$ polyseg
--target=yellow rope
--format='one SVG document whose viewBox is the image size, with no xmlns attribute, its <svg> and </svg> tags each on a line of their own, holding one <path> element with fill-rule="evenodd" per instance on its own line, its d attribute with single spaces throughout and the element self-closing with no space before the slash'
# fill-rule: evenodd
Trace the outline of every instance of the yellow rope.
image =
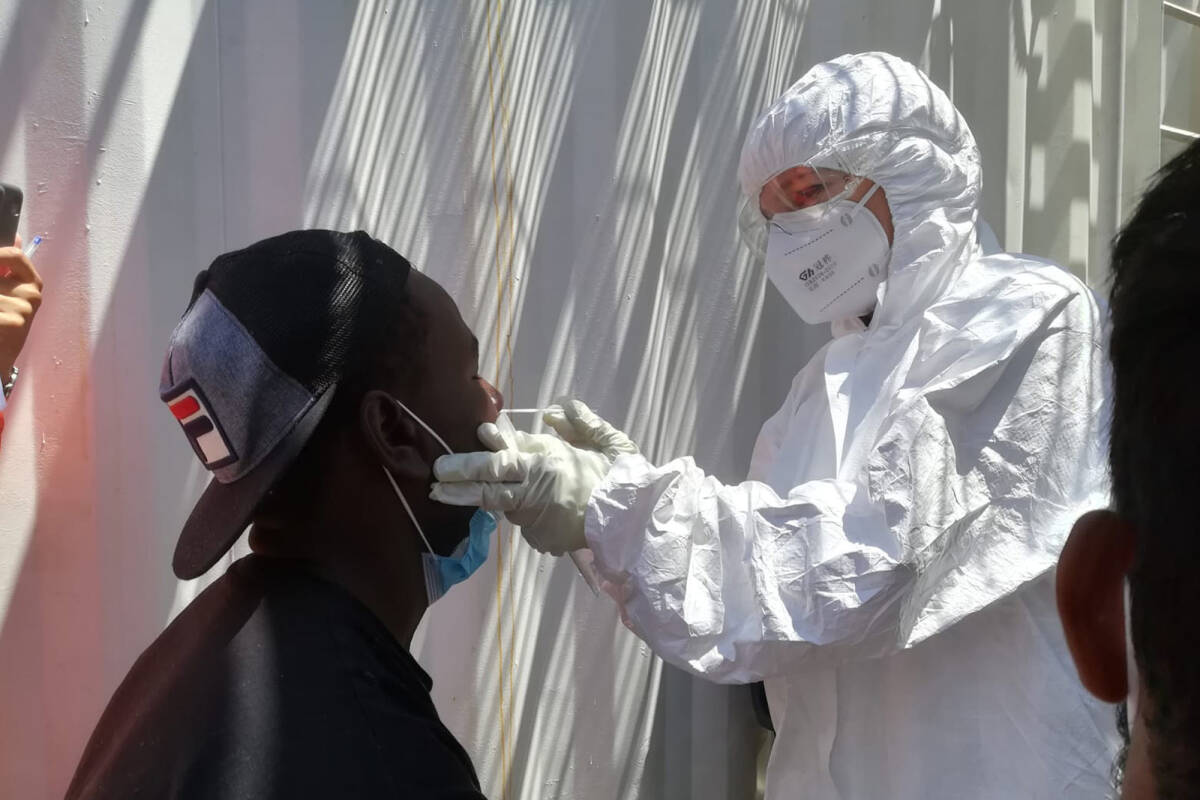
<svg viewBox="0 0 1200 800">
<path fill-rule="evenodd" d="M 508 390 L 511 396 L 513 383 L 512 368 L 512 298 L 514 289 L 513 264 L 515 249 L 515 221 L 513 211 L 513 184 L 509 167 L 509 124 L 505 94 L 505 80 L 502 45 L 500 0 L 493 7 L 489 7 L 487 19 L 490 154 L 493 179 L 492 192 L 494 219 L 496 228 L 494 253 L 497 270 L 496 325 L 495 333 L 496 385 L 504 386 L 501 356 L 501 338 L 508 364 Z M 508 731 L 511 726 L 511 703 L 514 696 L 513 687 L 515 632 L 515 617 L 511 587 L 514 537 L 510 535 L 509 567 L 506 571 L 503 545 L 498 542 L 496 595 L 497 623 L 499 719 L 502 799 L 509 798 L 511 759 Z M 500 177 L 497 167 L 496 144 L 497 101 L 497 74 L 500 82 L 500 121 L 504 150 L 502 158 L 505 184 L 505 213 L 508 218 L 507 258 L 501 256 L 504 229 L 497 183 Z M 503 629 L 504 589 L 507 576 L 510 631 L 508 653 L 505 657 Z M 508 296 L 508 324 L 505 332 L 504 307 L 506 287 Z M 496 19 L 493 33 L 493 12 Z"/>
<path fill-rule="evenodd" d="M 502 797 L 507 798 L 508 779 L 507 770 L 507 751 L 503 668 L 504 656 L 503 638 L 500 624 L 503 592 L 503 547 L 498 547 L 497 552 L 497 575 L 496 590 L 498 662 L 501 666 L 499 678 L 500 732 Z M 495 93 L 493 72 L 492 21 L 493 8 L 489 6 L 487 17 L 489 109 L 489 137 L 492 173 L 493 177 L 492 196 L 494 215 L 496 225 L 495 260 L 498 267 L 500 262 L 500 215 L 496 183 L 495 122 Z M 501 283 L 497 280 L 496 365 L 499 370 L 500 302 Z"/>
<path fill-rule="evenodd" d="M 503 42 L 498 35 L 497 46 L 501 85 L 500 100 L 503 136 L 503 161 L 507 193 L 506 211 L 509 225 L 508 248 L 507 258 L 502 278 L 507 280 L 507 323 L 504 337 L 508 374 L 507 389 L 509 397 L 513 397 L 513 366 L 512 337 L 515 287 L 513 266 L 515 254 L 515 241 L 514 184 L 511 171 L 511 129 L 508 112 L 509 77 L 504 68 Z M 508 703 L 506 727 L 511 732 L 513 724 L 515 657 L 516 623 L 515 610 L 515 549 L 518 542 L 510 529 L 509 542 L 508 577 L 506 584 L 508 588 L 509 639 L 505 665 L 508 675 Z M 511 744 L 505 754 L 505 774 L 510 776 L 512 765 L 512 749 Z M 508 780 L 505 781 L 504 798 L 508 797 Z M 502 378 L 498 364 L 497 377 Z M 502 309 L 498 306 L 497 313 L 498 318 Z"/>
</svg>

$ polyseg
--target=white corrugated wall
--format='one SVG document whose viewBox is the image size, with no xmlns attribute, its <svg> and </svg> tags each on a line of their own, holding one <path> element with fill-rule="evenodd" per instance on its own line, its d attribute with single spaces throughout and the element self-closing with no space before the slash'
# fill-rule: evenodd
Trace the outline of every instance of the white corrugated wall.
<svg viewBox="0 0 1200 800">
<path fill-rule="evenodd" d="M 174 536 L 205 478 L 156 395 L 160 357 L 197 272 L 218 253 L 299 225 L 362 227 L 390 243 L 450 290 L 483 343 L 486 369 L 514 404 L 529 406 L 572 391 L 624 428 L 656 459 L 687 454 L 730 482 L 742 478 L 756 431 L 823 334 L 800 324 L 735 244 L 735 167 L 742 134 L 760 108 L 815 62 L 853 50 L 886 49 L 920 63 L 955 98 L 982 145 L 985 216 L 1004 246 L 1056 259 L 1099 286 L 1119 210 L 1146 172 L 1128 152 L 1145 152 L 1127 116 L 1127 17 L 1141 0 L 781 0 L 438 1 L 328 0 L 6 0 L 0 4 L 0 178 L 27 188 L 23 232 L 49 235 L 38 256 L 48 287 L 0 450 L 0 797 L 60 797 L 98 713 L 137 654 L 205 581 L 179 585 L 168 569 Z M 744 691 L 701 684 L 663 667 L 618 622 L 609 602 L 592 598 L 567 564 L 537 557 L 505 531 L 487 568 L 432 609 L 413 649 L 435 678 L 435 698 L 447 722 L 471 752 L 491 798 L 718 798 L 751 796 L 757 740 Z M 1169 88 L 1198 63 L 1183 34 L 1170 34 L 1181 61 L 1162 77 Z"/>
</svg>

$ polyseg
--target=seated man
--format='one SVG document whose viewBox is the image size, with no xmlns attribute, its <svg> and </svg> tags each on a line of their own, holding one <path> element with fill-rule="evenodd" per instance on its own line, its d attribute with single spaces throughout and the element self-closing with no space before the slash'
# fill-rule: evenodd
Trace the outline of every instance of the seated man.
<svg viewBox="0 0 1200 800">
<path fill-rule="evenodd" d="M 1060 557 L 1057 575 L 1058 606 L 1067 641 L 1083 684 L 1098 698 L 1115 703 L 1127 699 L 1127 755 L 1119 760 L 1125 800 L 1200 796 L 1200 634 L 1197 629 L 1200 598 L 1197 587 L 1200 542 L 1194 506 L 1200 445 L 1200 332 L 1195 313 L 1200 303 L 1200 141 L 1166 165 L 1115 242 L 1112 256 L 1111 345 L 1114 391 L 1110 459 L 1113 482 L 1113 510 L 1092 511 L 1078 520 Z"/>
<path fill-rule="evenodd" d="M 477 449 L 476 428 L 496 418 L 502 396 L 478 374 L 478 344 L 447 293 L 393 250 L 367 236 L 314 230 L 289 233 L 219 257 L 198 276 L 191 301 L 168 346 L 160 392 L 197 454 L 215 477 L 184 525 L 173 559 L 179 578 L 196 578 L 216 563 L 251 522 L 250 555 L 236 562 L 178 616 L 136 662 L 99 720 L 66 796 L 70 798 L 266 798 L 329 797 L 481 798 L 479 783 L 467 754 L 440 721 L 430 696 L 430 680 L 407 650 L 427 605 L 484 561 L 494 520 L 483 512 L 440 505 L 428 499 L 434 459 L 447 452 Z"/>
</svg>

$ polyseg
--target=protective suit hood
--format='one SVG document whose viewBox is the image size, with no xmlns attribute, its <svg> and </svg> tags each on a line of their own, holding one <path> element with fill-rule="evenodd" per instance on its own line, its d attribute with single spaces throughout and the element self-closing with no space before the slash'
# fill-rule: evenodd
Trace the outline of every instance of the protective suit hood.
<svg viewBox="0 0 1200 800">
<path fill-rule="evenodd" d="M 916 67 L 890 54 L 874 52 L 840 57 L 812 68 L 765 111 L 747 134 L 740 160 L 739 177 L 743 194 L 754 204 L 764 184 L 776 174 L 798 165 L 833 168 L 871 179 L 885 189 L 895 231 L 887 279 L 881 285 L 872 327 L 885 328 L 920 315 L 952 286 L 966 264 L 978 256 L 974 234 L 981 188 L 980 154 L 970 129 L 949 98 Z M 850 322 L 833 324 L 835 335 L 859 327 Z"/>
</svg>

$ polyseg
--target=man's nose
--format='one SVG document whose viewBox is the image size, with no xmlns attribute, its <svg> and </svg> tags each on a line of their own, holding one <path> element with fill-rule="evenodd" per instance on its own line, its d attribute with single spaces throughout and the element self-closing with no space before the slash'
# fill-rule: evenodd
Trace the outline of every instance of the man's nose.
<svg viewBox="0 0 1200 800">
<path fill-rule="evenodd" d="M 494 386 L 485 380 L 485 384 L 488 392 L 489 392 L 498 412 L 504 409 L 504 398 L 501 392 Z"/>
</svg>

